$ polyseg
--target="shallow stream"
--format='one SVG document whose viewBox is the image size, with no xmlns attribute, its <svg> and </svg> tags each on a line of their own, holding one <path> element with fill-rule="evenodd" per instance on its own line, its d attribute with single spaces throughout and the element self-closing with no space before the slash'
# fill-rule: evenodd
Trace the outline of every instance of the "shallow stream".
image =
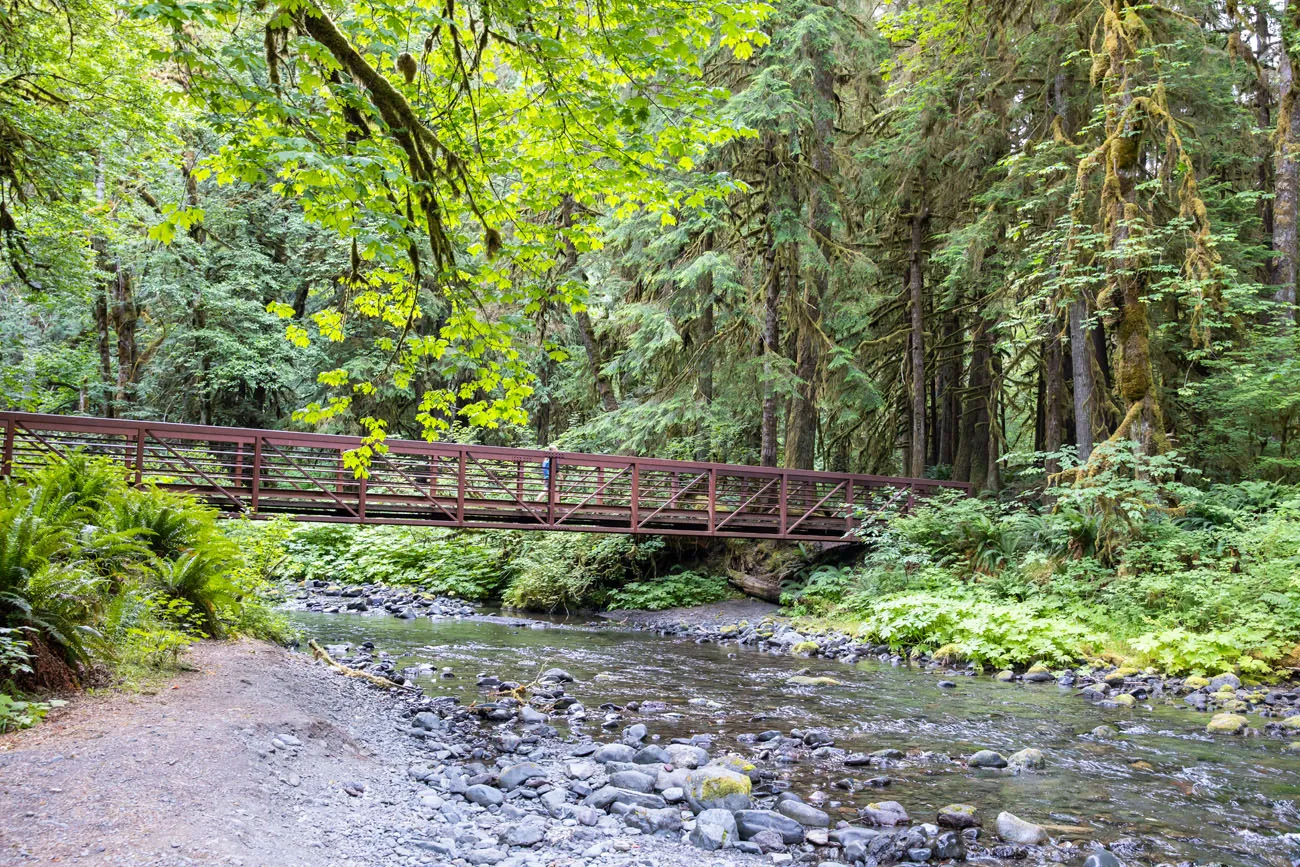
<svg viewBox="0 0 1300 867">
<path fill-rule="evenodd" d="M 1287 742 L 1274 738 L 1208 737 L 1203 730 L 1208 717 L 1173 703 L 1105 710 L 1053 685 L 1002 684 L 986 677 L 956 677 L 957 689 L 938 688 L 939 674 L 872 661 L 849 665 L 829 660 L 796 658 L 728 645 L 703 644 L 592 624 L 518 621 L 513 624 L 472 619 L 400 620 L 389 616 L 337 615 L 295 611 L 291 615 L 304 632 L 326 643 L 371 641 L 405 665 L 423 663 L 452 667 L 455 677 L 423 681 L 430 695 L 454 694 L 466 701 L 481 697 L 475 678 L 485 672 L 506 680 L 529 681 L 547 667 L 564 667 L 580 681 L 568 690 L 589 709 L 584 731 L 598 739 L 616 737 L 600 731 L 601 703 L 658 700 L 670 705 L 667 713 L 626 713 L 621 726 L 640 721 L 663 740 L 700 733 L 713 734 L 716 743 L 751 756 L 756 748 L 735 738 L 771 729 L 824 728 L 849 752 L 889 749 L 938 752 L 938 758 L 886 768 L 845 768 L 837 761 L 762 765 L 789 780 L 802 796 L 821 790 L 851 818 L 853 806 L 876 800 L 898 800 L 916 821 L 933 821 L 937 808 L 955 802 L 975 804 L 987 830 L 1002 809 L 1039 824 L 1088 828 L 1052 831 L 1057 838 L 1104 841 L 1128 856 L 1125 863 L 1197 862 L 1291 867 L 1300 862 L 1300 755 L 1283 752 Z M 956 760 L 984 747 L 1007 754 L 1030 746 L 1046 752 L 1047 769 L 1015 776 L 1003 771 L 968 770 Z M 852 794 L 832 788 L 836 779 L 891 777 L 886 789 L 862 788 Z M 785 681 L 802 669 L 839 680 L 840 686 L 797 687 Z M 1088 733 L 1103 723 L 1119 729 L 1119 737 L 1097 739 Z"/>
</svg>

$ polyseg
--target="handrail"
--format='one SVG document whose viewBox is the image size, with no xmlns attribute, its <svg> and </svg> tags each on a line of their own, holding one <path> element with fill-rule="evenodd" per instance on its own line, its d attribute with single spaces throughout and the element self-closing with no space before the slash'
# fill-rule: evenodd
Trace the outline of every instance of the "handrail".
<svg viewBox="0 0 1300 867">
<path fill-rule="evenodd" d="M 127 466 L 135 483 L 191 492 L 226 512 L 260 517 L 287 514 L 300 520 L 374 524 L 378 523 L 839 541 L 849 538 L 858 524 L 857 510 L 871 507 L 877 493 L 906 492 L 908 504 L 944 488 L 971 492 L 968 484 L 947 481 L 548 450 L 386 439 L 387 455 L 371 464 L 369 477 L 358 480 L 345 465 L 343 455 L 363 444 L 357 436 L 0 411 L 0 477 L 75 449 L 111 457 Z"/>
</svg>

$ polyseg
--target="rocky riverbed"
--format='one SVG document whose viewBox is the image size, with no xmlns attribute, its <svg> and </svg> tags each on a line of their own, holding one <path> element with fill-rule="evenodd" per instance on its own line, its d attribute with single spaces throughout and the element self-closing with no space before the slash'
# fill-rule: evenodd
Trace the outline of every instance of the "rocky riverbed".
<svg viewBox="0 0 1300 867">
<path fill-rule="evenodd" d="M 623 711 L 657 710 L 635 703 L 627 708 L 605 703 L 595 710 L 600 730 L 616 735 L 607 741 L 572 733 L 593 714 L 573 695 L 574 677 L 565 669 L 551 668 L 527 685 L 486 674 L 476 677 L 484 699 L 465 705 L 449 698 L 409 695 L 398 712 L 403 728 L 422 753 L 407 771 L 410 779 L 428 788 L 419 800 L 429 811 L 431 837 L 424 845 L 449 859 L 470 864 L 534 865 L 547 863 L 553 852 L 544 844 L 564 839 L 566 864 L 586 864 L 619 852 L 621 841 L 650 837 L 725 856 L 766 856 L 765 864 L 843 862 L 868 865 L 983 860 L 1019 860 L 1050 846 L 1053 860 L 1073 858 L 1093 867 L 1110 867 L 1121 862 L 1104 848 L 1050 842 L 1050 829 L 1005 812 L 985 817 L 975 805 L 953 803 L 931 816 L 913 818 L 899 802 L 882 798 L 864 805 L 853 822 L 834 818 L 821 807 L 840 808 L 841 802 L 820 792 L 806 800 L 764 764 L 807 755 L 838 758 L 846 769 L 886 769 L 908 758 L 898 750 L 848 754 L 836 748 L 831 733 L 821 730 L 762 731 L 745 740 L 759 747 L 762 759 L 714 749 L 713 737 L 705 733 L 664 741 L 643 722 L 622 726 Z M 1046 764 L 1041 750 L 1025 749 L 1007 758 L 987 749 L 969 757 L 971 767 L 1008 769 L 1013 773 L 1032 773 Z M 393 673 L 393 661 L 368 643 L 356 648 L 336 645 L 325 649 L 342 663 L 357 670 Z M 497 843 L 477 832 L 499 822 Z M 857 783 L 848 777 L 835 785 L 850 789 Z M 563 719 L 564 733 L 551 723 Z"/>
<path fill-rule="evenodd" d="M 352 640 L 335 651 L 358 665 L 425 688 L 402 718 L 409 737 L 449 747 L 472 735 L 482 755 L 447 753 L 416 773 L 435 796 L 456 806 L 472 786 L 487 786 L 546 826 L 581 816 L 688 846 L 711 845 L 700 821 L 733 844 L 712 851 L 731 857 L 758 848 L 765 861 L 886 863 L 948 860 L 960 852 L 969 860 L 1115 864 L 1293 864 L 1300 855 L 1296 795 L 1300 764 L 1288 751 L 1296 706 L 1293 690 L 1244 688 L 1230 676 L 1205 683 L 1113 668 L 1005 672 L 996 680 L 953 661 L 906 659 L 843 635 L 803 635 L 768 610 L 657 615 L 638 630 L 599 628 L 583 617 L 564 625 L 474 613 L 437 614 L 412 620 L 371 616 L 407 600 L 385 600 L 356 618 L 302 614 L 309 632 Z M 705 770 L 744 801 L 717 806 L 688 797 L 687 774 Z M 1217 735 L 1199 709 L 1244 714 L 1251 737 Z M 501 775 L 519 763 L 542 769 L 518 785 Z M 685 767 L 683 748 L 704 749 L 703 768 Z M 314 593 L 299 602 L 323 612 L 333 596 Z M 417 732 L 419 714 L 433 714 L 444 728 Z M 608 743 L 628 747 L 609 761 L 594 761 Z M 556 667 L 575 673 L 575 681 L 539 676 Z"/>
</svg>

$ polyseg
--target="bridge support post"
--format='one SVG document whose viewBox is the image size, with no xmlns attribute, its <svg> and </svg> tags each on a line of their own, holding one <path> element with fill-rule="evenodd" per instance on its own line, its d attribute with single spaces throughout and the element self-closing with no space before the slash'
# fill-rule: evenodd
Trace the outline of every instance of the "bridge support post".
<svg viewBox="0 0 1300 867">
<path fill-rule="evenodd" d="M 716 468 L 710 468 L 709 472 L 708 489 L 708 530 L 711 534 L 715 532 L 716 522 L 716 495 L 717 473 Z"/>
<path fill-rule="evenodd" d="M 467 451 L 462 447 L 458 452 L 458 473 L 457 496 L 457 519 L 458 525 L 465 526 L 465 501 Z"/>
<path fill-rule="evenodd" d="M 788 474 L 782 471 L 780 479 L 779 508 L 779 536 L 783 538 L 786 534 L 787 516 Z"/>
<path fill-rule="evenodd" d="M 853 531 L 854 527 L 854 491 L 855 483 L 851 480 L 847 484 L 846 509 L 846 523 L 845 534 L 847 535 Z"/>
<path fill-rule="evenodd" d="M 631 466 L 630 516 L 630 529 L 634 534 L 637 530 L 639 525 L 639 463 L 633 459 Z"/>
<path fill-rule="evenodd" d="M 144 464 L 144 441 L 146 433 L 144 424 L 142 423 L 137 427 L 135 437 L 136 442 L 135 457 L 135 485 L 138 487 L 142 485 Z"/>
<path fill-rule="evenodd" d="M 552 458 L 549 472 L 547 478 L 547 526 L 555 527 L 555 518 L 557 495 L 557 478 L 559 474 L 561 465 L 558 456 Z M 522 476 L 522 462 L 521 465 L 521 478 Z"/>
<path fill-rule="evenodd" d="M 259 500 L 262 471 L 262 450 L 263 440 L 262 436 L 255 436 L 254 441 L 254 448 L 251 487 L 251 510 L 254 515 L 258 513 Z"/>
<path fill-rule="evenodd" d="M 9 477 L 13 471 L 13 457 L 15 432 L 17 421 L 10 419 L 5 419 L 3 425 L 3 445 L 0 449 L 0 477 Z"/>
</svg>

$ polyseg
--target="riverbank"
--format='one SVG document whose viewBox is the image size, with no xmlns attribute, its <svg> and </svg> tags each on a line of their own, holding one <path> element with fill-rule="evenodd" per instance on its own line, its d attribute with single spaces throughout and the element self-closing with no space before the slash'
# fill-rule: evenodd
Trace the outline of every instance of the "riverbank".
<svg viewBox="0 0 1300 867">
<path fill-rule="evenodd" d="M 179 673 L 142 694 L 81 695 L 51 715 L 40 727 L 0 737 L 0 862 L 8 864 L 175 865 L 196 863 L 286 867 L 330 865 L 529 864 L 698 865 L 698 857 L 676 843 L 624 833 L 623 824 L 607 817 L 604 827 L 587 827 L 574 820 L 556 823 L 546 837 L 510 854 L 504 835 L 527 810 L 499 809 L 492 817 L 458 798 L 459 809 L 443 812 L 444 799 L 411 778 L 411 768 L 434 759 L 423 739 L 413 739 L 397 722 L 409 709 L 403 698 L 336 674 L 307 657 L 260 642 L 199 642 L 189 656 L 196 671 Z M 456 744 L 469 761 L 482 746 L 469 738 Z M 713 859 L 730 864 L 746 863 L 737 853 Z M 587 857 L 582 854 L 603 843 L 604 849 Z"/>
</svg>

